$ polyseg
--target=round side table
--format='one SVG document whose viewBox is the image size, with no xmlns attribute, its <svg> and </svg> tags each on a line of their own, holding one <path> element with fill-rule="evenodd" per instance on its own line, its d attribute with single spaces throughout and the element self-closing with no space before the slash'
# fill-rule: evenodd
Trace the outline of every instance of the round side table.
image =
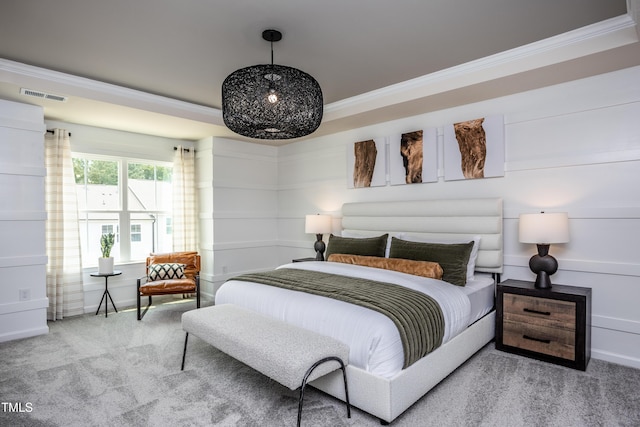
<svg viewBox="0 0 640 427">
<path fill-rule="evenodd" d="M 108 278 L 114 276 L 121 275 L 123 271 L 115 270 L 114 269 L 113 273 L 101 273 L 97 272 L 93 273 L 90 273 L 90 276 L 95 277 L 104 277 L 105 281 L 105 290 L 101 299 L 100 304 L 96 312 L 96 316 L 99 311 L 103 301 L 105 302 L 105 317 L 109 317 L 107 312 L 108 308 L 107 296 L 110 301 L 116 313 L 118 311 L 116 307 L 108 290 Z"/>
</svg>

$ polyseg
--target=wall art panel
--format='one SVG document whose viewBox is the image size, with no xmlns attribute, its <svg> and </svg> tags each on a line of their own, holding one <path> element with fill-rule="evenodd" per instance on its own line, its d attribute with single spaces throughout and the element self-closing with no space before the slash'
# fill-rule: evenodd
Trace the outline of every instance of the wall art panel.
<svg viewBox="0 0 640 427">
<path fill-rule="evenodd" d="M 428 128 L 428 129 L 404 133 L 390 136 L 389 155 L 390 183 L 395 185 L 430 182 L 437 182 L 437 165 L 438 161 L 437 154 L 437 128 Z"/>
<path fill-rule="evenodd" d="M 445 180 L 453 180 L 472 179 L 504 176 L 504 120 L 503 115 L 479 118 L 450 125 L 444 127 L 444 150 Z"/>
<path fill-rule="evenodd" d="M 347 150 L 347 184 L 348 188 L 362 188 L 380 186 L 386 185 L 386 147 L 385 138 L 378 138 L 369 140 L 359 141 L 351 144 L 351 148 Z"/>
</svg>

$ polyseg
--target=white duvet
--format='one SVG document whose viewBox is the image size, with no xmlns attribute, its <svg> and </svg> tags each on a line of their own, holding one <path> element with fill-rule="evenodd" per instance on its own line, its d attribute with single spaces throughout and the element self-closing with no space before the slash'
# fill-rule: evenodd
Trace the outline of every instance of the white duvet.
<svg viewBox="0 0 640 427">
<path fill-rule="evenodd" d="M 215 297 L 215 304 L 232 303 L 274 317 L 292 324 L 330 336 L 350 345 L 349 364 L 359 367 L 379 376 L 390 378 L 402 369 L 404 361 L 403 348 L 399 332 L 393 322 L 386 316 L 373 310 L 325 297 L 254 283 L 235 280 L 230 280 L 221 286 Z M 360 277 L 405 286 L 429 295 L 437 301 L 441 308 L 445 319 L 445 327 L 443 343 L 454 337 L 469 325 L 471 308 L 470 300 L 461 288 L 442 281 L 420 277 L 393 271 L 347 264 L 328 262 L 298 262 L 284 265 L 278 268 L 291 268 L 320 271 L 348 276 Z"/>
</svg>

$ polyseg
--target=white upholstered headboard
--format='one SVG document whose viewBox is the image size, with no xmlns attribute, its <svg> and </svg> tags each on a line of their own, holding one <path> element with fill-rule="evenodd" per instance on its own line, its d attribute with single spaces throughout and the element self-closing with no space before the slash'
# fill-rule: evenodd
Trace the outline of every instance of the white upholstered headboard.
<svg viewBox="0 0 640 427">
<path fill-rule="evenodd" d="M 409 201 L 347 203 L 342 206 L 342 226 L 345 231 L 366 235 L 389 233 L 391 235 L 403 232 L 431 238 L 472 238 L 477 235 L 481 235 L 478 257 L 476 263 L 476 271 L 494 273 L 503 273 L 503 219 L 502 198 L 484 198 L 482 199 L 448 199 Z"/>
</svg>

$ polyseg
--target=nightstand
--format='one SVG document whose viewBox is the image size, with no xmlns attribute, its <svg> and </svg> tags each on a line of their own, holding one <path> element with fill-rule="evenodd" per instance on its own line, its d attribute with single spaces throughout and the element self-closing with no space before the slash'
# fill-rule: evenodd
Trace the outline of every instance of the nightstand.
<svg viewBox="0 0 640 427">
<path fill-rule="evenodd" d="M 309 258 L 305 258 L 293 259 L 292 262 L 299 262 L 314 261 L 316 260 L 315 257 L 307 257 Z"/>
<path fill-rule="evenodd" d="M 496 306 L 496 349 L 529 357 L 585 371 L 590 358 L 591 342 L 591 288 L 578 287 L 562 285 L 554 285 L 549 289 L 537 289 L 532 282 L 508 280 L 497 285 Z"/>
</svg>

